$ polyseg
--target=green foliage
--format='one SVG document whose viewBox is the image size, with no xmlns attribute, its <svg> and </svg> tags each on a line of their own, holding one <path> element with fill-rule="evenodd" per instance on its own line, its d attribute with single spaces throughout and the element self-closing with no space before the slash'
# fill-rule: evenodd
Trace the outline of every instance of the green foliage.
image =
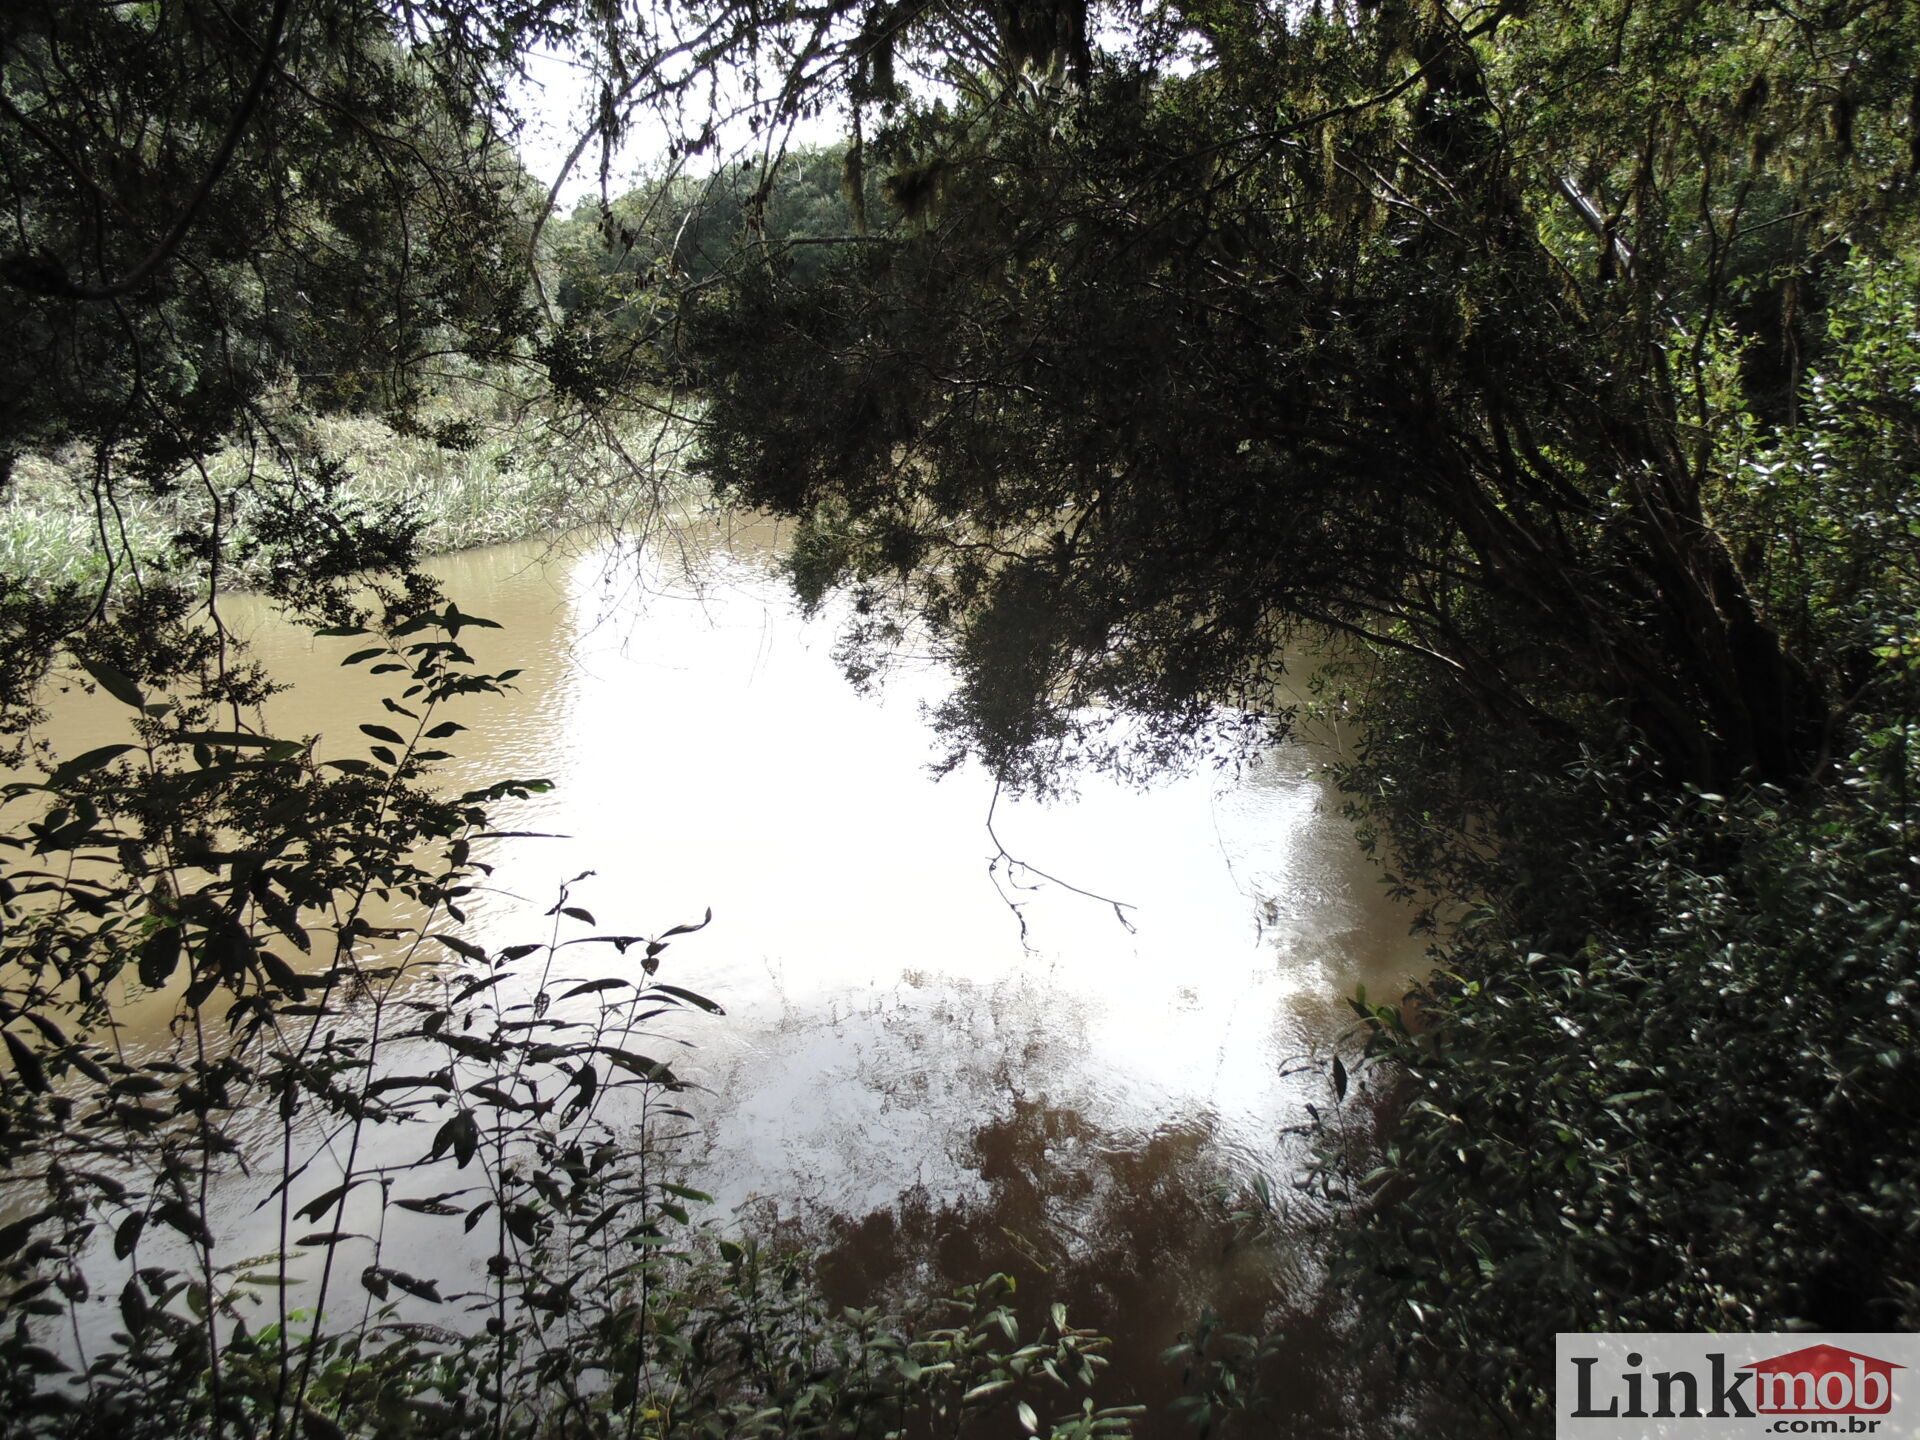
<svg viewBox="0 0 1920 1440">
<path fill-rule="evenodd" d="M 1230 1431 L 1236 1421 L 1269 1420 L 1263 1384 L 1280 1348 L 1277 1335 L 1247 1335 L 1224 1331 L 1211 1313 L 1204 1313 L 1194 1332 L 1163 1352 L 1162 1363 L 1180 1367 L 1189 1392 L 1174 1402 L 1173 1410 L 1202 1438 Z"/>
<path fill-rule="evenodd" d="M 827 1312 L 796 1263 L 707 1233 L 671 1159 L 681 1080 L 652 1054 L 675 1012 L 719 1007 L 657 974 L 669 937 L 593 934 L 592 915 L 563 890 L 540 940 L 490 948 L 462 934 L 470 895 L 485 883 L 489 806 L 545 785 L 517 780 L 450 797 L 433 787 L 457 705 L 500 691 L 514 675 L 477 672 L 461 641 L 476 626 L 412 567 L 421 545 L 472 540 L 474 523 L 505 523 L 498 490 L 459 516 L 480 475 L 433 495 L 433 470 L 509 457 L 545 479 L 545 511 L 656 505 L 671 481 L 677 434 L 654 414 L 658 370 L 610 372 L 598 324 L 547 323 L 538 286 L 534 197 L 501 131 L 504 86 L 525 47 L 593 34 L 598 65 L 625 66 L 625 21 L 590 8 L 268 3 L 14 7 L 0 23 L 0 179 L 9 220 L 0 248 L 0 319 L 14 338 L 0 367 L 0 473 L 19 538 L 0 584 L 0 712 L 15 767 L 0 881 L 0 1170 L 9 1176 L 0 1239 L 0 1416 L 19 1435 L 923 1435 L 979 1418 L 1060 1437 L 1126 1433 L 1128 1417 L 1085 1401 L 1104 1343 L 1064 1318 L 1022 1343 L 999 1276 L 917 1325 Z M 315 738 L 269 734 L 257 717 L 272 686 L 219 624 L 217 597 L 237 583 L 262 587 L 291 619 L 357 644 L 341 663 L 395 678 L 357 753 L 324 756 Z M 95 688 L 127 710 L 127 739 L 67 758 L 40 744 L 35 700 L 52 677 Z M 671 94 L 684 79 L 619 77 L 622 98 Z M 757 22 L 745 6 L 708 31 L 716 45 Z M 242 1258 L 230 1235 L 266 1223 L 263 1253 Z M 168 1019 L 156 1043 L 130 1040 L 140 1011 Z"/>
<path fill-rule="evenodd" d="M 1147 720 L 1151 756 L 1168 754 L 1221 702 L 1263 707 L 1277 657 L 1301 629 L 1332 627 L 1445 667 L 1466 699 L 1562 742 L 1608 743 L 1629 727 L 1674 780 L 1720 786 L 1747 771 L 1795 783 L 1817 770 L 1851 693 L 1824 656 L 1785 646 L 1769 599 L 1789 588 L 1765 548 L 1733 547 L 1715 439 L 1743 422 L 1777 428 L 1827 345 L 1817 319 L 1845 299 L 1847 248 L 1907 245 L 1915 190 L 1904 133 L 1915 34 L 1904 6 L 1777 23 L 1744 7 L 1540 7 L 1467 12 L 1421 3 L 1336 17 L 1253 5 L 1194 11 L 1095 56 L 1085 86 L 1030 86 L 967 72 L 954 105 L 899 105 L 867 145 L 868 162 L 920 196 L 914 209 L 813 277 L 753 271 L 699 296 L 689 330 L 713 380 L 705 466 L 724 494 L 800 517 L 802 589 L 848 584 L 875 621 L 853 636 L 862 670 L 901 633 L 929 631 L 963 678 L 947 727 L 1002 771 L 1034 779 L 1075 747 L 1102 705 Z M 1744 364 L 1728 387 L 1715 359 L 1728 336 Z"/>
<path fill-rule="evenodd" d="M 1772 608 L 1804 648 L 1828 654 L 1865 710 L 1887 712 L 1913 706 L 1909 678 L 1879 661 L 1912 653 L 1913 618 L 1920 609 L 1920 512 L 1916 512 L 1916 480 L 1920 480 L 1920 313 L 1914 297 L 1920 284 L 1920 256 L 1909 250 L 1888 255 L 1865 251 L 1837 268 L 1824 326 L 1826 344 L 1809 374 L 1792 423 L 1769 431 L 1743 415 L 1718 448 L 1728 492 L 1719 506 L 1728 532 L 1749 550 L 1765 555 Z"/>
<path fill-rule="evenodd" d="M 1 28 L 0 179 L 8 222 L 0 247 L 0 321 L 12 338 L 0 366 L 0 486 L 29 458 L 74 457 L 62 503 L 94 532 L 85 597 L 46 578 L 60 557 L 15 551 L 40 574 L 10 571 L 0 595 L 10 642 L 1 664 L 9 727 L 62 649 L 89 649 L 88 630 L 179 610 L 226 585 L 241 559 L 236 512 L 250 510 L 247 543 L 260 551 L 258 569 L 286 600 L 337 621 L 350 609 L 336 595 L 356 571 L 384 570 L 402 587 L 420 524 L 407 506 L 355 502 L 342 490 L 340 461 L 305 443 L 300 418 L 339 407 L 380 410 L 402 423 L 420 407 L 430 370 L 444 376 L 511 353 L 527 330 L 525 181 L 487 118 L 495 81 L 487 59 L 462 45 L 406 46 L 391 13 L 358 4 L 102 6 L 33 3 L 11 7 Z"/>
<path fill-rule="evenodd" d="M 1441 972 L 1409 1009 L 1361 1003 L 1367 1053 L 1334 1061 L 1335 1110 L 1379 1118 L 1328 1125 L 1325 1194 L 1364 1202 L 1342 1275 L 1411 1372 L 1537 1430 L 1555 1330 L 1909 1326 L 1919 1179 L 1911 1120 L 1910 727 L 1916 703 L 1916 176 L 1912 82 L 1920 40 L 1911 6 L 1867 4 L 1802 13 L 1719 3 L 1463 7 L 1430 2 L 1337 9 L 1229 4 L 1128 21 L 1079 82 L 994 69 L 952 45 L 946 102 L 894 105 L 868 147 L 913 210 L 812 278 L 752 272 L 700 296 L 689 326 L 714 382 L 704 465 L 724 494 L 800 518 L 793 568 L 804 597 L 852 589 L 851 663 L 863 677 L 908 636 L 954 662 L 961 689 L 940 720 L 1000 775 L 1034 784 L 1077 757 L 1158 764 L 1204 733 L 1219 704 L 1272 713 L 1275 669 L 1297 639 L 1342 631 L 1329 679 L 1354 699 L 1367 739 L 1341 776 L 1402 892 L 1425 901 Z M 1194 1353 L 1210 1414 L 1237 1415 L 1257 1365 Z"/>
<path fill-rule="evenodd" d="M 565 309 L 617 309 L 652 299 L 650 283 L 667 273 L 699 286 L 728 275 L 741 261 L 743 247 L 757 238 L 770 253 L 758 257 L 761 264 L 773 260 L 804 275 L 818 272 L 829 252 L 807 243 L 849 236 L 864 223 L 845 192 L 848 150 L 840 147 L 799 148 L 783 154 L 776 165 L 746 161 L 722 166 L 701 177 L 675 170 L 607 204 L 583 201 L 569 218 L 547 226 L 562 276 L 559 300 Z"/>
<path fill-rule="evenodd" d="M 1817 789 L 1673 795 L 1622 735 L 1603 761 L 1499 725 L 1398 661 L 1383 664 L 1361 709 L 1369 737 L 1342 778 L 1360 811 L 1394 844 L 1399 874 L 1448 916 L 1436 979 L 1403 1010 L 1361 1005 L 1375 1103 L 1391 1118 L 1388 1137 L 1343 1136 L 1331 1176 L 1369 1171 L 1367 1224 L 1346 1246 L 1347 1274 L 1404 1350 L 1410 1369 L 1538 1432 L 1547 1428 L 1544 1337 L 1563 1329 L 1910 1328 L 1920 1165 L 1904 1110 L 1911 1036 L 1913 843 L 1911 725 L 1918 693 L 1900 641 L 1919 603 L 1910 500 L 1915 464 L 1906 398 L 1920 374 L 1907 259 L 1861 254 L 1829 275 L 1823 346 L 1789 423 L 1764 424 L 1739 389 L 1751 356 L 1731 342 L 1708 359 L 1723 422 L 1714 437 L 1714 518 L 1768 581 L 1767 603 L 1797 647 L 1847 686 L 1856 752 Z"/>
<path fill-rule="evenodd" d="M 524 298 L 523 179 L 486 115 L 494 83 L 480 57 L 452 46 L 406 48 L 384 11 L 348 4 L 317 8 L 287 5 L 108 7 L 30 4 L 11 8 L 5 34 L 8 245 L 0 301 L 11 333 L 0 448 L 10 457 L 77 439 L 123 455 L 133 482 L 164 487 L 207 439 L 240 429 L 261 396 L 292 373 L 318 403 L 407 407 L 420 356 L 435 348 L 497 354 L 532 322 Z"/>
<path fill-rule="evenodd" d="M 862 205 L 850 199 L 850 152 L 840 148 L 806 149 L 721 166 L 700 178 L 675 168 L 617 199 L 582 202 L 570 217 L 548 223 L 542 235 L 555 279 L 552 291 L 558 310 L 556 329 L 539 354 L 556 388 L 603 409 L 649 386 L 697 386 L 703 378 L 702 359 L 673 300 L 676 295 L 696 295 L 745 272 L 767 272 L 806 281 L 822 273 L 838 248 L 861 242 L 870 215 L 890 213 L 874 178 L 864 180 Z"/>
<path fill-rule="evenodd" d="M 1395 842 L 1401 874 L 1452 910 L 1436 979 L 1403 1010 L 1361 1005 L 1375 1103 L 1393 1118 L 1387 1139 L 1346 1136 L 1334 1174 L 1369 1171 L 1367 1224 L 1346 1245 L 1347 1273 L 1418 1373 L 1538 1432 L 1547 1429 L 1545 1337 L 1561 1329 L 1911 1329 L 1919 1260 L 1911 1217 L 1920 1201 L 1920 1158 L 1906 1110 L 1912 1035 L 1915 675 L 1902 644 L 1920 600 L 1910 505 L 1916 466 L 1908 399 L 1920 374 L 1909 257 L 1862 253 L 1829 273 L 1822 347 L 1788 423 L 1765 424 L 1739 390 L 1751 353 L 1729 342 L 1708 362 L 1723 422 L 1714 437 L 1714 518 L 1768 579 L 1767 604 L 1795 645 L 1846 684 L 1857 748 L 1819 789 L 1671 795 L 1623 739 L 1604 763 L 1502 730 L 1400 664 L 1387 664 L 1363 709 L 1370 737 L 1343 779 L 1360 809 Z"/>
<path fill-rule="evenodd" d="M 1915 1045 L 1913 760 L 1904 726 L 1872 741 L 1831 795 L 1802 803 L 1765 789 L 1737 801 L 1713 794 L 1650 809 L 1642 829 L 1609 838 L 1566 868 L 1619 880 L 1610 907 L 1553 909 L 1540 897 L 1507 922 L 1483 911 L 1437 952 L 1440 970 L 1407 1009 L 1359 1004 L 1370 1070 L 1384 1072 L 1396 1098 L 1391 1135 L 1365 1182 L 1373 1202 L 1347 1263 L 1416 1368 L 1466 1385 L 1488 1405 L 1543 1429 L 1552 1334 L 1567 1330 L 1912 1329 L 1915 1275 L 1920 1275 L 1920 1152 L 1907 1110 Z M 1513 859 L 1515 868 L 1554 871 L 1554 861 Z"/>
<path fill-rule="evenodd" d="M 1072 1328 L 1058 1304 L 1038 1337 L 1023 1343 L 1009 1302 L 1015 1289 L 1013 1278 L 998 1274 L 930 1306 L 931 1315 L 906 1328 L 868 1309 L 829 1316 L 809 1294 L 792 1262 L 769 1264 L 754 1247 L 721 1242 L 725 1273 L 708 1275 L 718 1297 L 681 1315 L 663 1306 L 661 1349 L 666 1358 L 640 1433 L 662 1437 L 804 1436 L 911 1437 L 962 1433 L 965 1426 L 997 1420 L 1011 1432 L 1069 1440 L 1128 1435 L 1139 1407 L 1096 1407 L 1091 1397 L 1071 1399 L 1094 1386 L 1106 1342 L 1091 1332 Z"/>
<path fill-rule="evenodd" d="M 0 188 L 9 220 L 0 242 L 0 318 L 12 340 L 0 362 L 0 563 L 0 732 L 19 730 L 41 679 L 95 627 L 178 610 L 237 585 L 261 589 L 325 624 L 349 619 L 354 576 L 377 572 L 402 589 L 417 553 L 577 524 L 623 521 L 680 489 L 679 437 L 650 390 L 607 396 L 569 386 L 565 367 L 540 363 L 559 346 L 537 284 L 537 194 L 509 145 L 506 95 L 524 46 L 577 39 L 586 20 L 574 7 L 381 6 L 343 0 L 322 4 L 99 6 L 44 2 L 11 7 L 0 27 Z"/>
<path fill-rule="evenodd" d="M 285 417 L 281 428 L 305 450 L 338 464 L 339 484 L 331 502 L 354 511 L 405 516 L 418 523 L 412 535 L 419 554 L 431 555 L 591 527 L 619 528 L 637 514 L 686 503 L 693 495 L 682 461 L 686 429 L 641 407 L 614 421 L 558 418 L 544 405 L 515 406 L 509 415 L 473 415 L 466 407 L 443 403 L 433 433 L 371 417 Z M 205 458 L 205 470 L 220 501 L 218 544 L 214 532 L 216 510 L 204 489 L 184 489 L 163 497 L 127 495 L 116 500 L 112 540 L 104 542 L 94 508 L 91 465 L 83 452 L 22 459 L 0 508 L 0 571 L 23 584 L 79 583 L 98 590 L 119 563 L 132 562 L 152 573 L 217 555 L 223 584 L 234 589 L 268 589 L 286 556 L 255 529 L 254 515 L 272 504 L 257 487 L 252 458 L 242 446 L 227 446 Z"/>
</svg>

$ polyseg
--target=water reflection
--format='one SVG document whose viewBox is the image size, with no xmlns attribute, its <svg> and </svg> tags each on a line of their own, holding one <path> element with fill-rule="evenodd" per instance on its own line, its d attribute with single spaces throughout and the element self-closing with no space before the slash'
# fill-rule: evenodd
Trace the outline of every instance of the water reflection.
<svg viewBox="0 0 1920 1440">
<path fill-rule="evenodd" d="M 542 938 L 557 885 L 592 870 L 574 894 L 605 932 L 651 934 L 713 909 L 712 927 L 673 946 L 668 977 L 722 1001 L 730 1015 L 680 1032 L 698 1043 L 675 1066 L 699 1085 L 692 1182 L 715 1194 L 722 1224 L 770 1228 L 826 1246 L 825 1278 L 837 1299 L 856 1304 L 1010 1269 L 1031 1307 L 1065 1298 L 1077 1319 L 1129 1337 L 1119 1368 L 1145 1397 L 1169 1383 L 1153 1358 L 1206 1305 L 1236 1323 L 1289 1315 L 1297 1420 L 1346 1403 L 1328 1382 L 1327 1308 L 1312 1258 L 1239 1242 L 1212 1192 L 1226 1178 L 1290 1164 L 1281 1135 L 1310 1096 L 1288 1065 L 1339 1032 L 1353 985 L 1396 994 L 1420 964 L 1401 909 L 1386 902 L 1304 745 L 1287 748 L 1245 774 L 1195 774 L 1144 792 L 1090 778 L 1064 803 L 996 802 L 990 777 L 966 767 L 936 783 L 922 707 L 943 695 L 946 678 L 933 666 L 905 667 L 879 697 L 854 694 L 832 660 L 836 616 L 798 617 L 778 573 L 772 526 L 689 528 L 663 543 L 551 555 L 531 545 L 476 552 L 437 565 L 460 609 L 506 627 L 463 635 L 483 665 L 523 667 L 515 694 L 458 716 L 474 727 L 448 782 L 461 788 L 511 775 L 552 777 L 554 792 L 501 807 L 501 828 L 563 836 L 495 841 L 493 886 L 471 909 L 478 937 L 495 945 Z M 323 756 L 357 753 L 378 683 L 338 664 L 353 643 L 299 635 L 240 600 L 227 613 L 288 691 L 269 720 L 281 734 L 321 734 Z M 1074 885 L 1128 903 L 1129 929 L 1107 905 L 1031 877 L 1010 910 L 987 821 L 1010 853 Z M 113 705 L 73 696 L 56 719 L 66 753 L 119 738 Z M 251 1236 L 257 1187 L 230 1199 L 235 1234 Z M 163 1029 L 165 1011 L 151 1004 L 140 1022 Z"/>
<path fill-rule="evenodd" d="M 715 926 L 677 956 L 731 1014 L 680 1067 L 703 1084 L 696 1181 L 744 1223 L 826 1245 L 825 1277 L 836 1299 L 861 1305 L 1013 1270 L 1036 1318 L 1051 1299 L 1128 1337 L 1115 1369 L 1142 1398 L 1161 1401 L 1179 1381 L 1156 1357 L 1207 1306 L 1236 1324 L 1282 1323 L 1291 1412 L 1302 1425 L 1351 1405 L 1339 1383 L 1316 1262 L 1238 1240 L 1214 1192 L 1223 1180 L 1293 1164 L 1280 1133 L 1319 1092 L 1287 1067 L 1344 1027 L 1353 985 L 1396 994 L 1420 962 L 1401 909 L 1386 902 L 1307 746 L 1291 747 L 1242 775 L 1195 774 L 1145 792 L 1089 778 L 1065 804 L 995 802 L 989 777 L 967 768 L 935 783 L 922 707 L 942 696 L 946 679 L 931 667 L 904 670 L 878 698 L 854 695 L 831 662 L 835 617 L 799 621 L 769 563 L 771 535 L 733 535 L 700 586 L 655 557 L 585 556 L 570 573 L 566 744 L 554 809 L 540 819 L 574 839 L 512 848 L 502 882 L 532 895 L 581 868 L 597 867 L 602 924 L 642 927 L 714 906 Z M 1017 918 L 988 870 L 999 838 L 1014 855 L 1081 888 L 1128 902 L 1131 931 L 1106 906 L 1054 885 L 1019 891 Z"/>
<path fill-rule="evenodd" d="M 1106 1400 L 1149 1405 L 1141 1435 L 1187 1433 L 1166 1420 L 1167 1404 L 1183 1392 L 1181 1367 L 1162 1364 L 1160 1356 L 1208 1313 L 1224 1332 L 1273 1331 L 1281 1338 L 1264 1372 L 1275 1393 L 1269 1418 L 1278 1433 L 1331 1436 L 1364 1433 L 1380 1413 L 1370 1396 L 1387 1390 L 1364 1382 L 1338 1339 L 1340 1298 L 1323 1292 L 1321 1268 L 1306 1241 L 1295 1247 L 1244 1235 L 1210 1194 L 1220 1177 L 1222 1138 L 1211 1116 L 1170 1124 L 1144 1135 L 1114 1135 L 1073 1109 L 1023 1099 L 976 1131 L 968 1151 L 982 1190 L 970 1200 L 941 1202 L 919 1189 L 862 1216 L 836 1215 L 803 1236 L 826 1246 L 820 1274 L 830 1297 L 847 1304 L 904 1303 L 997 1270 L 1018 1275 L 1021 1287 L 1015 1305 L 1024 1326 L 1037 1328 L 1055 1301 L 1081 1316 L 1100 1318 L 1114 1337 Z"/>
</svg>

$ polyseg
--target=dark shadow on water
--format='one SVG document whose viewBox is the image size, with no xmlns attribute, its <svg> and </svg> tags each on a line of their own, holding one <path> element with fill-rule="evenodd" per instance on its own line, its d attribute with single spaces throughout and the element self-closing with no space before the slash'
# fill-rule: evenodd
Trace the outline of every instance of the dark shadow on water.
<svg viewBox="0 0 1920 1440">
<path fill-rule="evenodd" d="M 1168 1409 L 1187 1389 L 1180 1362 L 1162 1363 L 1163 1351 L 1190 1337 L 1203 1315 L 1215 1317 L 1218 1332 L 1279 1337 L 1260 1378 L 1265 1404 L 1212 1434 L 1357 1439 L 1385 1433 L 1392 1365 L 1355 1356 L 1341 1297 L 1328 1292 L 1315 1229 L 1332 1222 L 1324 1213 L 1258 1229 L 1236 1219 L 1213 1123 L 1203 1118 L 1168 1125 L 1144 1137 L 1102 1133 L 1075 1110 L 1023 1099 L 974 1134 L 973 1165 L 986 1188 L 985 1199 L 942 1201 L 916 1191 L 894 1206 L 859 1216 L 790 1217 L 777 1225 L 784 1238 L 818 1250 L 818 1278 L 835 1305 L 907 1307 L 998 1271 L 1015 1276 L 1022 1337 L 1038 1333 L 1055 1301 L 1066 1305 L 1070 1323 L 1097 1328 L 1114 1340 L 1096 1403 L 1148 1406 L 1135 1432 L 1145 1440 L 1169 1440 L 1198 1433 Z"/>
</svg>

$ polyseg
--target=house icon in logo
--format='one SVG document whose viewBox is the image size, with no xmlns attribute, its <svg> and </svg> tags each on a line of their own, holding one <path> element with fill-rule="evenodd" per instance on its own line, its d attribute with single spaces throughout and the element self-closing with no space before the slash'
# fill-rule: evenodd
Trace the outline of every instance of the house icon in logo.
<svg viewBox="0 0 1920 1440">
<path fill-rule="evenodd" d="M 1788 1415 L 1887 1414 L 1893 1399 L 1892 1371 L 1906 1367 L 1824 1343 L 1738 1367 L 1753 1372 L 1756 1392 L 1755 1410 L 1761 1414 Z"/>
</svg>

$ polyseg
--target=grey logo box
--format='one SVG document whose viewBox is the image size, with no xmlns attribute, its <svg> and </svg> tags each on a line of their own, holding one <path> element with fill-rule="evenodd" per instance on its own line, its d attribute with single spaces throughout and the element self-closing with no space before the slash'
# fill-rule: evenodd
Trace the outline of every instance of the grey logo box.
<svg viewBox="0 0 1920 1440">
<path fill-rule="evenodd" d="M 1759 1440 L 1763 1437 L 1800 1435 L 1869 1436 L 1874 1440 L 1920 1440 L 1920 1335 L 1909 1333 L 1692 1333 L 1592 1334 L 1562 1333 L 1556 1336 L 1555 1396 L 1556 1440 Z"/>
</svg>

